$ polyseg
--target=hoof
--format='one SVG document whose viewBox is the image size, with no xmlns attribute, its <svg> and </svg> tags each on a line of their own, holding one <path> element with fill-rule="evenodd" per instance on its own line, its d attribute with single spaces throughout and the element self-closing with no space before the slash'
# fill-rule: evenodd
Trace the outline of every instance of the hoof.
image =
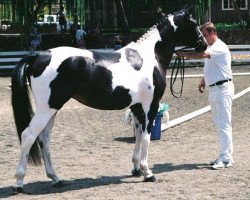
<svg viewBox="0 0 250 200">
<path fill-rule="evenodd" d="M 24 193 L 23 188 L 24 187 L 18 187 L 14 186 L 13 188 L 12 186 L 12 190 L 14 194 Z"/>
<path fill-rule="evenodd" d="M 53 187 L 60 188 L 64 186 L 64 184 L 62 180 L 57 181 L 59 182 L 53 184 Z"/>
<path fill-rule="evenodd" d="M 156 180 L 155 176 L 154 175 L 150 177 L 144 179 L 144 182 L 155 182 Z"/>
<path fill-rule="evenodd" d="M 133 169 L 132 171 L 132 175 L 136 177 L 139 177 L 143 175 L 143 171 L 140 169 L 135 170 L 137 169 Z"/>
</svg>

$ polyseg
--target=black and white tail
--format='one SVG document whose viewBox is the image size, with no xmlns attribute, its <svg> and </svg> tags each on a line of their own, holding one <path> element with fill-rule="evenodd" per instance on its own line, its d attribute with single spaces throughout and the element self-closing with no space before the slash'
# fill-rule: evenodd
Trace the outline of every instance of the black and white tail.
<svg viewBox="0 0 250 200">
<path fill-rule="evenodd" d="M 17 65 L 14 70 L 12 76 L 12 81 L 11 85 L 12 93 L 12 101 L 13 113 L 17 130 L 19 139 L 21 143 L 21 135 L 24 130 L 28 127 L 31 120 L 33 116 L 33 112 L 29 96 L 29 89 L 27 83 L 27 79 L 29 79 L 29 66 L 31 66 L 34 62 L 36 58 L 36 56 L 28 56 L 21 59 L 21 60 Z M 41 157 L 39 145 L 37 139 L 31 148 L 29 155 L 29 160 L 32 164 L 37 165 L 41 164 Z"/>
</svg>

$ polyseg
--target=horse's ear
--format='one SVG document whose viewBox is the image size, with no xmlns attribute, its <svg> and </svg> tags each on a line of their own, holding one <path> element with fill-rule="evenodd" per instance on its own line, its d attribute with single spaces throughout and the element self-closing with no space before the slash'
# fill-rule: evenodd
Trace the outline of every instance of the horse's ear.
<svg viewBox="0 0 250 200">
<path fill-rule="evenodd" d="M 165 17 L 165 13 L 164 15 L 163 11 L 161 7 L 157 7 L 156 11 L 157 11 L 158 16 L 163 17 Z"/>
<path fill-rule="evenodd" d="M 193 4 L 188 4 L 184 6 L 182 10 L 184 10 L 185 13 L 189 15 L 191 15 L 193 12 L 195 8 L 195 5 Z"/>
</svg>

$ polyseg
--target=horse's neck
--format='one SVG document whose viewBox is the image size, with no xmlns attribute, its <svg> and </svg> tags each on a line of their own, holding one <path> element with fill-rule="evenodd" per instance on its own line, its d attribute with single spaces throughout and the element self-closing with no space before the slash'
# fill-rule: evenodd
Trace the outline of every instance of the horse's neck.
<svg viewBox="0 0 250 200">
<path fill-rule="evenodd" d="M 154 48 L 157 41 L 161 40 L 161 38 L 158 30 L 156 29 L 158 28 L 152 28 L 152 30 L 151 30 L 146 33 L 140 38 L 138 39 L 136 43 L 135 43 L 138 48 L 143 49 L 146 51 L 151 52 L 149 53 L 154 52 Z"/>
<path fill-rule="evenodd" d="M 147 65 L 151 65 L 153 66 L 157 65 L 157 63 L 155 57 L 155 53 L 154 51 L 156 42 L 160 40 L 161 40 L 160 35 L 157 29 L 155 28 L 152 29 L 146 33 L 134 43 L 132 43 L 126 47 L 130 48 L 129 47 L 131 44 L 131 47 L 135 49 L 139 52 L 140 56 L 147 64 Z"/>
<path fill-rule="evenodd" d="M 157 28 L 155 28 L 150 31 L 142 36 L 135 44 L 138 50 L 139 48 L 141 52 L 143 52 L 145 59 L 150 60 L 157 60 L 158 64 L 165 73 L 168 67 L 173 55 L 175 46 L 173 39 L 169 37 L 167 42 L 163 42 L 162 43 L 160 34 Z"/>
</svg>

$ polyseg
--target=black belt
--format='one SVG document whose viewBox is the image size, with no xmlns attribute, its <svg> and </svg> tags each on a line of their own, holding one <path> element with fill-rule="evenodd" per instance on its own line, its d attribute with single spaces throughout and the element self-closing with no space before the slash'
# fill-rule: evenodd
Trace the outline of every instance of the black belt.
<svg viewBox="0 0 250 200">
<path fill-rule="evenodd" d="M 226 82 L 232 81 L 232 79 L 227 79 L 229 80 L 225 80 L 219 81 L 211 85 L 209 85 L 210 87 L 218 85 L 221 85 Z"/>
</svg>

